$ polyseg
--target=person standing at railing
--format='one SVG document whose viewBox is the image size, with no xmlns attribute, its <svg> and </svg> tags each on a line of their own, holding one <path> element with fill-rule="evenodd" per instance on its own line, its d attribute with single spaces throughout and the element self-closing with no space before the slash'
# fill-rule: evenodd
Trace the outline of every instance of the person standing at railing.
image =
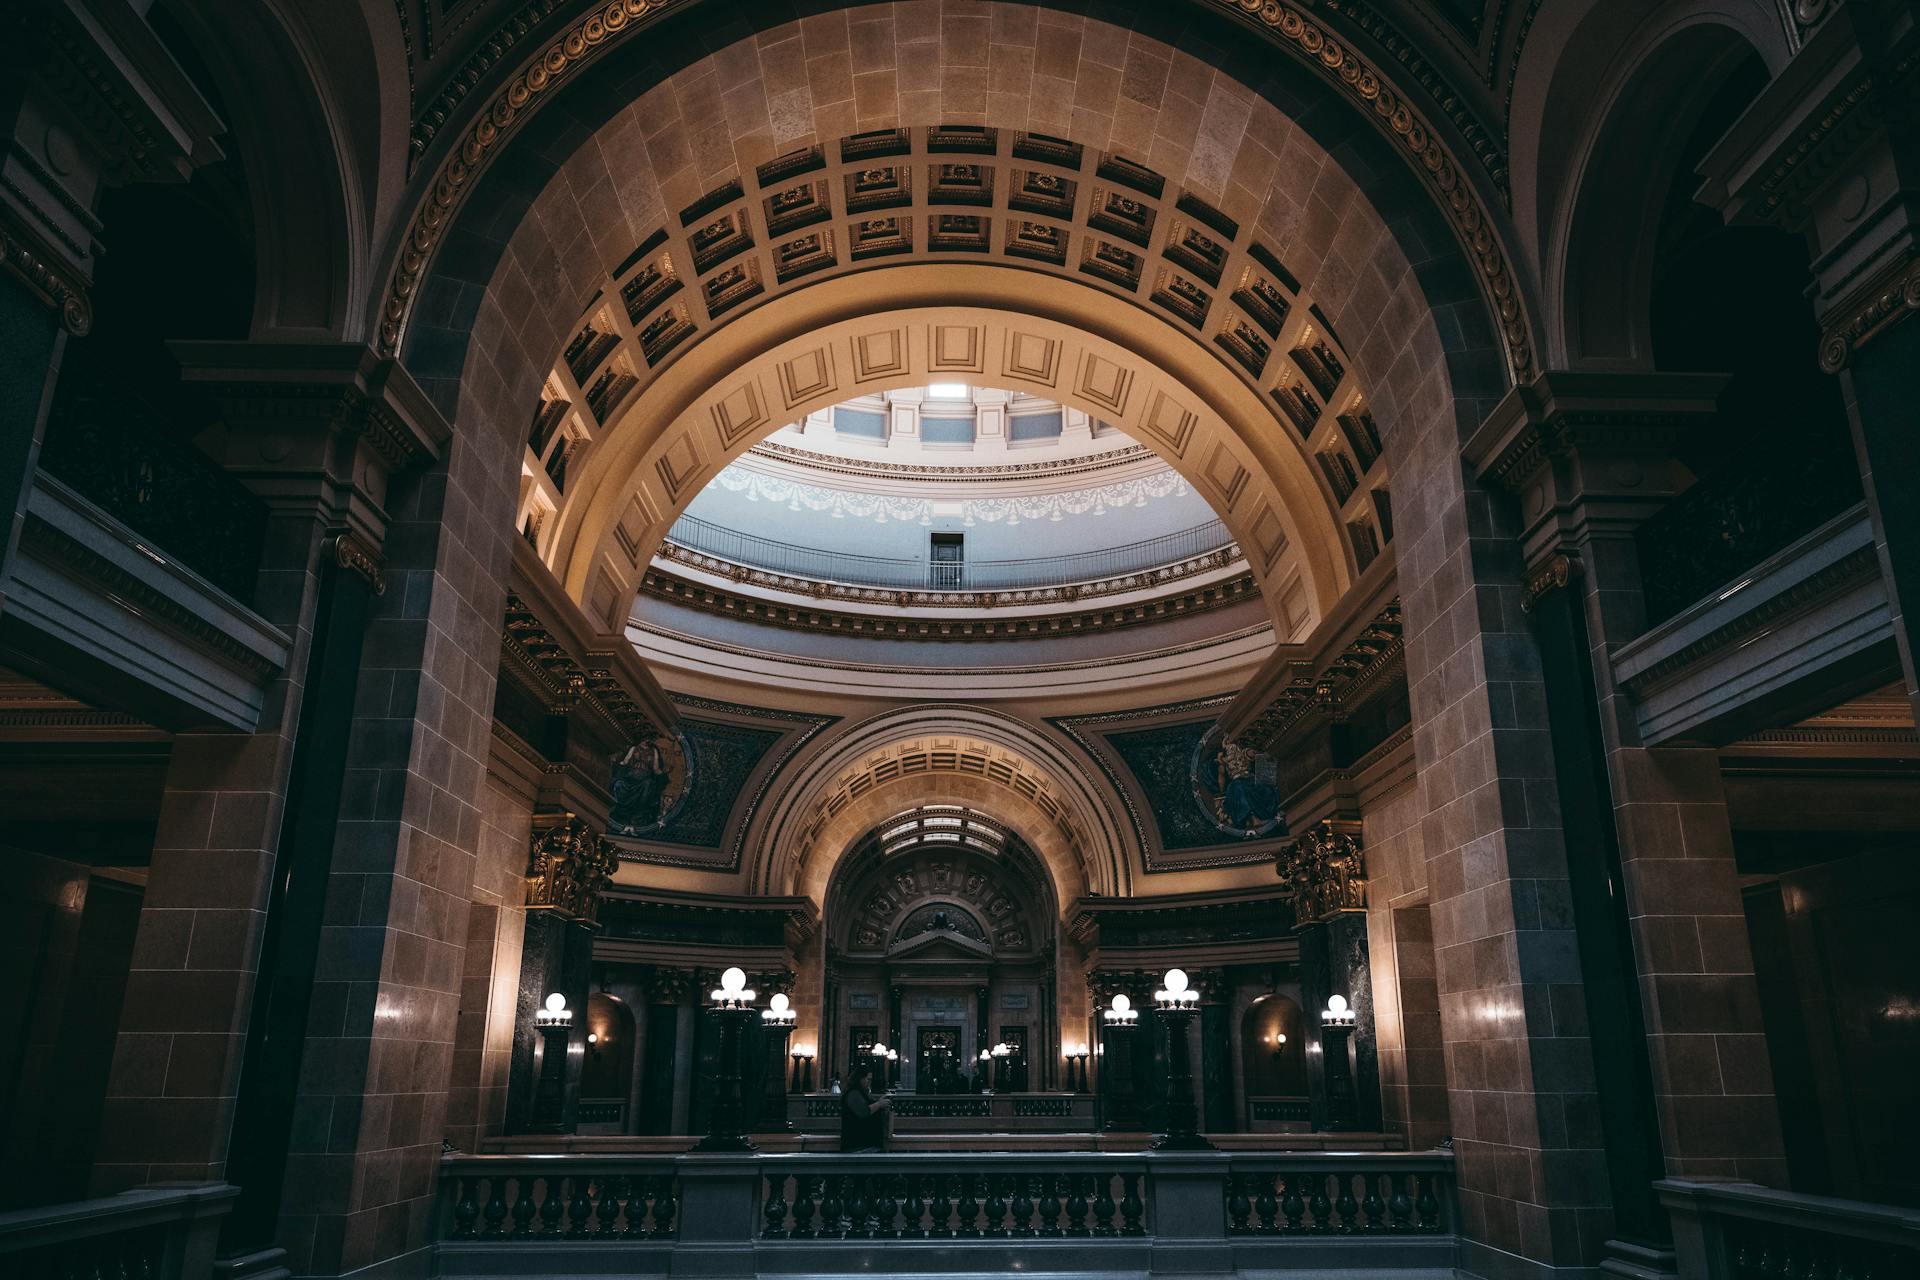
<svg viewBox="0 0 1920 1280">
<path fill-rule="evenodd" d="M 891 1101 L 876 1083 L 874 1065 L 869 1062 L 860 1062 L 852 1068 L 841 1101 L 841 1151 L 846 1152 L 885 1150 Z"/>
</svg>

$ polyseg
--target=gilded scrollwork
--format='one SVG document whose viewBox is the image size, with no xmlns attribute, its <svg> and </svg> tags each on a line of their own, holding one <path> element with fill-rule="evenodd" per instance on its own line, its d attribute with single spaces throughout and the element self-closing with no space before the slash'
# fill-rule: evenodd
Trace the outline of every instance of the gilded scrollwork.
<svg viewBox="0 0 1920 1280">
<path fill-rule="evenodd" d="M 1305 924 L 1323 921 L 1346 911 L 1365 911 L 1368 905 L 1366 864 L 1358 821 L 1326 819 L 1282 848 L 1277 858 L 1277 874 L 1292 890 L 1297 923 Z"/>
<path fill-rule="evenodd" d="M 610 881 L 618 861 L 614 849 L 594 830 L 570 813 L 561 821 L 534 834 L 526 874 L 528 908 L 553 910 L 589 924 L 598 923 L 600 893 Z"/>
</svg>

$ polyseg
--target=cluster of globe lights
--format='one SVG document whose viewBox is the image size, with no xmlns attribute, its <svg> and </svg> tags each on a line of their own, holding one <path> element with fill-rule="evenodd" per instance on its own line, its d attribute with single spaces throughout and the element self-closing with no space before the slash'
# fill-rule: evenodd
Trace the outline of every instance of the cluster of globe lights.
<svg viewBox="0 0 1920 1280">
<path fill-rule="evenodd" d="M 1140 1016 L 1138 1011 L 1133 1008 L 1130 997 L 1123 993 L 1113 995 L 1110 1007 L 1102 1013 L 1105 1024 L 1111 1027 L 1130 1027 L 1136 1025 Z"/>
<path fill-rule="evenodd" d="M 757 997 L 757 992 L 745 986 L 747 976 L 739 966 L 733 966 L 723 971 L 720 987 L 710 992 L 710 1000 L 717 1007 L 723 1009 L 738 1010 L 750 1007 Z"/>
<path fill-rule="evenodd" d="M 1154 999 L 1160 1010 L 1174 1012 L 1189 1011 L 1197 1007 L 1200 993 L 1190 987 L 1188 976 L 1181 968 L 1170 968 L 1164 976 L 1164 988 L 1154 991 Z"/>
<path fill-rule="evenodd" d="M 791 1007 L 790 998 L 784 993 L 776 993 L 770 998 L 769 1007 L 760 1013 L 763 1024 L 775 1028 L 790 1028 L 795 1025 L 796 1013 Z"/>
</svg>

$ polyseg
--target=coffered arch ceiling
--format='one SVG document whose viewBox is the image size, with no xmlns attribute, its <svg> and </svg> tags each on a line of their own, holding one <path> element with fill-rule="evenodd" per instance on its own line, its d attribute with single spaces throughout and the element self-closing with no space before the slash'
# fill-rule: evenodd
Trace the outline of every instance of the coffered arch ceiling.
<svg viewBox="0 0 1920 1280">
<path fill-rule="evenodd" d="M 1045 867 L 1062 904 L 1086 894 L 1129 894 L 1141 853 L 1129 848 L 1112 799 L 1078 763 L 1040 730 L 1012 716 L 976 707 L 933 704 L 885 713 L 846 728 L 777 782 L 772 798 L 748 835 L 749 883 L 754 892 L 802 895 L 822 904 L 837 864 L 882 822 L 906 810 L 933 803 L 953 803 L 981 810 L 1018 835 Z"/>
<path fill-rule="evenodd" d="M 610 631 L 622 621 L 640 574 L 678 513 L 721 468 L 784 423 L 858 393 L 901 388 L 953 377 L 1045 395 L 1099 417 L 1154 448 L 1207 498 L 1236 537 L 1264 590 L 1279 636 L 1302 634 L 1354 576 L 1356 557 L 1336 503 L 1313 472 L 1306 438 L 1277 421 L 1255 393 L 1163 323 L 1126 311 L 1100 318 L 1106 334 L 1092 331 L 1088 290 L 1078 284 L 973 263 L 887 267 L 881 282 L 859 275 L 822 283 L 747 315 L 675 364 L 620 414 L 568 484 L 568 502 L 543 549 L 563 584 Z M 1340 430 L 1330 420 L 1316 438 L 1325 444 Z M 1374 500 L 1356 493 L 1355 509 Z"/>
<path fill-rule="evenodd" d="M 676 372 L 756 359 L 806 305 L 838 324 L 835 285 L 863 278 L 888 293 L 929 255 L 987 270 L 1027 221 L 1061 232 L 1061 265 L 1029 258 L 1019 280 L 1025 312 L 1123 347 L 1157 335 L 1153 366 L 1191 389 L 1232 438 L 1232 461 L 1267 486 L 1266 520 L 1308 564 L 1316 606 L 1336 596 L 1352 564 L 1324 481 L 1316 477 L 1280 397 L 1302 368 L 1278 343 L 1298 339 L 1312 316 L 1352 371 L 1322 421 L 1349 407 L 1369 408 L 1387 437 L 1398 414 L 1428 414 L 1449 397 L 1497 395 L 1507 370 L 1531 369 L 1531 338 L 1496 234 L 1469 179 L 1414 110 L 1344 46 L 1282 6 L 1254 7 L 1246 29 L 1201 16 L 1202 6 L 1155 7 L 1151 31 L 1108 22 L 1150 20 L 1138 6 L 1093 6 L 1099 18 L 989 0 L 965 31 L 919 42 L 927 7 L 873 3 L 854 10 L 897 67 L 930 58 L 911 78 L 890 73 L 881 93 L 835 98 L 843 54 L 805 59 L 816 25 L 843 22 L 844 13 L 752 30 L 773 7 L 751 7 L 736 26 L 704 33 L 714 53 L 660 27 L 658 43 L 611 37 L 553 46 L 459 143 L 458 154 L 429 152 L 441 175 L 391 279 L 382 340 L 406 346 L 407 364 L 471 435 L 520 440 L 561 355 L 600 303 L 623 308 L 660 228 L 704 227 L 751 204 L 746 221 L 774 216 L 764 174 L 790 189 L 779 167 L 851 136 L 905 130 L 918 141 L 953 123 L 947 105 L 994 138 L 994 165 L 1036 167 L 1015 145 L 1079 147 L 1076 202 L 1071 218 L 1014 210 L 1009 176 L 996 178 L 990 221 L 960 203 L 923 215 L 917 207 L 910 266 L 868 276 L 844 238 L 833 247 L 840 275 L 772 298 L 781 268 L 768 254 L 813 230 L 799 226 L 772 247 L 755 232 L 760 293 L 739 260 L 688 263 L 682 299 L 708 330 L 679 346 L 637 395 L 680 381 L 630 445 L 607 433 L 638 471 L 671 488 L 679 464 L 648 452 L 705 395 L 711 447 L 759 408 L 776 415 L 772 396 L 714 413 L 730 386 Z M 619 589 L 595 600 L 597 564 L 630 496 L 599 485 L 591 502 L 570 497 L 558 530 L 569 586 L 592 613 L 608 610 Z M 1251 263 L 1287 288 L 1295 330 L 1243 360 L 1229 347 L 1255 331 L 1236 271 Z M 1179 222 L 1231 250 L 1216 285 L 1168 252 Z M 929 236 L 963 229 L 971 216 L 988 222 L 988 254 L 929 246 Z M 1197 324 L 1159 293 L 1164 270 L 1183 275 L 1202 296 Z M 993 58 L 1027 58 L 1023 94 L 992 94 Z M 827 190 L 833 230 L 853 225 L 843 190 Z M 1123 225 L 1143 207 L 1154 220 L 1144 244 Z M 655 20 L 658 7 L 627 0 L 623 23 Z M 1137 281 L 1078 268 L 1099 264 L 1137 266 Z M 941 181 L 920 154 L 914 153 L 915 183 Z M 1151 83 L 1121 103 L 1122 72 Z M 1066 79 L 1056 86 L 1033 70 L 1041 56 Z M 1076 105 L 1085 94 L 1103 94 L 1112 114 Z M 641 511 L 640 538 L 671 513 Z M 1072 47 L 1058 47 L 1053 22 L 1071 23 Z M 942 85 L 939 94 L 902 90 L 902 81 Z M 1240 410 L 1222 415 L 1209 403 L 1238 397 Z M 714 461 L 682 455 L 692 477 Z M 1301 61 L 1273 59 L 1267 37 Z"/>
</svg>

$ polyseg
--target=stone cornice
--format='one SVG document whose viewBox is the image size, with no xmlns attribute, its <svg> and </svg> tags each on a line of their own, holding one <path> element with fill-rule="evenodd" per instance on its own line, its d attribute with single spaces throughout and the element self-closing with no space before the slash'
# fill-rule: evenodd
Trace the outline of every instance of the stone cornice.
<svg viewBox="0 0 1920 1280">
<path fill-rule="evenodd" d="M 1047 605 L 1071 605 L 1084 600 L 1169 588 L 1187 580 L 1245 564 L 1237 544 L 1152 568 L 1095 580 L 1055 586 L 983 591 L 940 591 L 861 586 L 782 574 L 729 560 L 667 541 L 656 558 L 726 578 L 733 583 L 852 607 L 871 606 L 979 611 Z"/>
<path fill-rule="evenodd" d="M 1726 378 L 1719 375 L 1579 373 L 1551 370 L 1529 384 L 1515 387 L 1498 403 L 1468 441 L 1464 453 L 1484 483 L 1517 495 L 1553 460 L 1584 450 L 1665 454 L 1678 436 L 1711 415 Z"/>
<path fill-rule="evenodd" d="M 1400 601 L 1395 596 L 1320 669 L 1304 663 L 1293 663 L 1294 675 L 1273 692 L 1262 709 L 1233 734 L 1233 739 L 1257 750 L 1272 750 L 1275 745 L 1307 724 L 1319 720 L 1338 722 L 1396 677 L 1404 680 L 1404 646 Z"/>
<path fill-rule="evenodd" d="M 516 539 L 501 636 L 502 653 L 544 689 L 554 708 L 584 707 L 614 730 L 615 736 L 632 743 L 658 737 L 669 750 L 678 718 L 672 704 L 631 647 L 618 638 L 598 636 L 524 541 Z"/>
<path fill-rule="evenodd" d="M 1105 631 L 1158 622 L 1223 607 L 1258 595 L 1258 585 L 1250 572 L 1220 582 L 1140 602 L 1084 611 L 1033 616 L 973 617 L 968 618 L 890 617 L 829 611 L 729 591 L 686 579 L 655 567 L 642 580 L 639 595 L 726 617 L 785 629 L 884 639 L 971 641 L 1019 640 Z M 902 594 L 911 605 L 935 604 L 938 593 L 904 593 L 873 589 L 889 605 L 897 605 Z"/>
<path fill-rule="evenodd" d="M 437 459 L 451 436 L 451 427 L 402 366 L 359 343 L 318 343 L 178 342 L 170 344 L 188 380 L 205 387 L 220 403 L 224 414 L 234 425 L 281 430 L 321 424 L 360 437 L 390 474 Z"/>
</svg>

